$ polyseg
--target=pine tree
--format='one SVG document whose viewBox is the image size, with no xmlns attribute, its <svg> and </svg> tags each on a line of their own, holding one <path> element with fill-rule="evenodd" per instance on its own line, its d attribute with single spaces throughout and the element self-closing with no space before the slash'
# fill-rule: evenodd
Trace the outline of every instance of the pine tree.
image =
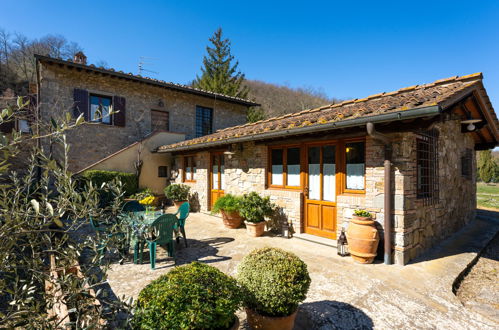
<svg viewBox="0 0 499 330">
<path fill-rule="evenodd" d="M 491 150 L 487 150 L 480 152 L 478 163 L 478 170 L 481 180 L 487 183 L 491 182 L 495 177 L 496 167 L 497 166 L 492 156 Z"/>
<path fill-rule="evenodd" d="M 229 39 L 222 39 L 222 29 L 218 28 L 217 30 L 209 40 L 212 44 L 212 47 L 208 46 L 206 47 L 208 55 L 204 57 L 201 77 L 197 76 L 193 83 L 193 87 L 205 90 L 241 98 L 246 98 L 248 93 L 248 88 L 242 85 L 245 79 L 245 75 L 238 70 L 238 60 L 233 65 L 234 57 L 230 50 L 231 43 Z"/>
</svg>

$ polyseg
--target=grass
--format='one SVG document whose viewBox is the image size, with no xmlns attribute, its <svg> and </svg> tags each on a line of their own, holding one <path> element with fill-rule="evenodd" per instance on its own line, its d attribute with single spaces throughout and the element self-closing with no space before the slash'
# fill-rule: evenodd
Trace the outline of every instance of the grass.
<svg viewBox="0 0 499 330">
<path fill-rule="evenodd" d="M 499 184 L 486 184 L 481 182 L 477 184 L 477 201 L 478 207 L 491 208 L 495 209 L 499 209 Z"/>
</svg>

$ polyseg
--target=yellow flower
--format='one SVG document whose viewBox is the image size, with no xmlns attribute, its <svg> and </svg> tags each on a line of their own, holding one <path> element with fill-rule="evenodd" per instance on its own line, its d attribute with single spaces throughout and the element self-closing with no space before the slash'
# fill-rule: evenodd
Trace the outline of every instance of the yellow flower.
<svg viewBox="0 0 499 330">
<path fill-rule="evenodd" d="M 152 205 L 154 203 L 155 199 L 155 197 L 153 196 L 149 196 L 139 201 L 140 204 L 147 205 Z"/>
</svg>

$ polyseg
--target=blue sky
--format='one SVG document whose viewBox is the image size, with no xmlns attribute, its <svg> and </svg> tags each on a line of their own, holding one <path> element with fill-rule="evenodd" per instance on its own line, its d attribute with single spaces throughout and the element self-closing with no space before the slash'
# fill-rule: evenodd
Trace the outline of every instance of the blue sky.
<svg viewBox="0 0 499 330">
<path fill-rule="evenodd" d="M 437 79 L 483 71 L 485 85 L 494 105 L 499 109 L 499 1 L 327 1 L 323 2 L 257 1 L 102 1 L 3 1 L 0 16 L 0 27 L 12 32 L 16 31 L 33 38 L 49 34 L 61 34 L 83 47 L 91 62 L 104 60 L 114 68 L 136 73 L 140 55 L 157 58 L 146 68 L 160 72 L 152 77 L 180 83 L 190 82 L 200 70 L 208 39 L 217 27 L 222 27 L 226 36 L 232 40 L 232 52 L 240 62 L 240 68 L 249 78 L 296 87 L 307 86 L 322 89 L 328 96 L 342 98 L 359 98 L 376 93 L 433 81 Z"/>
</svg>

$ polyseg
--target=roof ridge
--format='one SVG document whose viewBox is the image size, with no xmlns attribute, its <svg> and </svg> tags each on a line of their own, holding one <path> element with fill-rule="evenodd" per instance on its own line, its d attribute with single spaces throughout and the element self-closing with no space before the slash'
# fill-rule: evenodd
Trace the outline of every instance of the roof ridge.
<svg viewBox="0 0 499 330">
<path fill-rule="evenodd" d="M 389 92 L 383 92 L 375 94 L 370 95 L 361 99 L 353 99 L 345 100 L 339 103 L 335 103 L 314 108 L 306 109 L 301 111 L 283 115 L 277 116 L 272 117 L 267 119 L 258 121 L 250 124 L 261 123 L 265 121 L 269 121 L 281 119 L 285 118 L 290 117 L 298 116 L 307 113 L 311 113 L 334 107 L 340 107 L 348 104 L 365 102 L 370 100 L 377 99 L 389 95 L 389 96 L 411 91 L 413 90 L 425 88 L 457 81 L 463 81 L 476 80 L 483 79 L 483 73 L 481 72 L 471 74 L 462 76 L 455 76 L 447 78 L 440 79 L 433 82 L 421 85 L 415 85 L 401 88 L 397 90 Z"/>
<path fill-rule="evenodd" d="M 210 91 L 178 83 L 165 81 L 166 80 L 157 79 L 128 72 L 128 73 L 121 70 L 117 70 L 113 68 L 109 68 L 99 67 L 93 64 L 88 64 L 76 63 L 70 60 L 65 60 L 59 57 L 54 57 L 43 55 L 38 54 L 34 54 L 35 58 L 39 59 L 39 58 L 51 60 L 56 60 L 67 64 L 74 65 L 79 65 L 84 67 L 88 67 L 94 69 L 98 69 L 102 71 L 107 71 L 111 73 L 118 73 L 126 75 L 137 78 L 168 85 L 172 85 L 178 87 L 200 92 L 210 94 L 214 96 L 219 96 L 237 101 L 240 101 L 250 103 L 255 103 L 255 102 L 245 99 L 238 97 Z"/>
</svg>

